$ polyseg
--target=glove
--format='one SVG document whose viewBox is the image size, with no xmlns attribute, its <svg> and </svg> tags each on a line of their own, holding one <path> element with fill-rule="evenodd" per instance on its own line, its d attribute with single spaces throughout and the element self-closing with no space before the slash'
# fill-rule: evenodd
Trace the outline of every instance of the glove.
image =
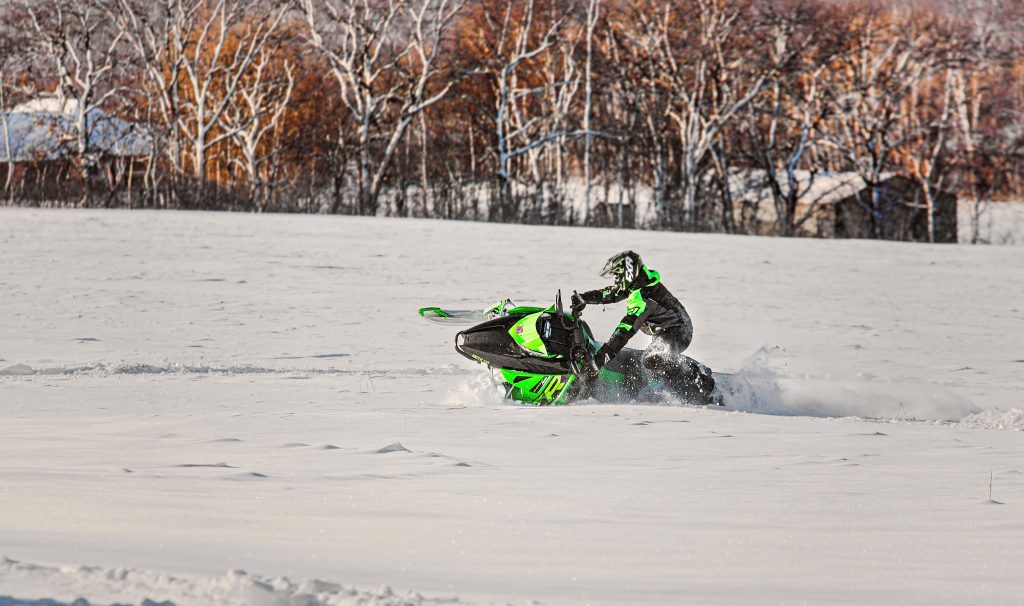
<svg viewBox="0 0 1024 606">
<path fill-rule="evenodd" d="M 571 300 L 571 311 L 574 316 L 579 316 L 587 304 L 582 298 L 581 296 L 574 291 Z"/>
</svg>

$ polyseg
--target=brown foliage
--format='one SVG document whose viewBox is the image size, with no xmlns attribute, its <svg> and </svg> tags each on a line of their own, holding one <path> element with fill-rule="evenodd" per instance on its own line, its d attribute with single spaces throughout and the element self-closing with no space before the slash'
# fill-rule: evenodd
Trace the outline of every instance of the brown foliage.
<svg viewBox="0 0 1024 606">
<path fill-rule="evenodd" d="M 968 9 L 943 0 L 901 3 L 810 0 L 603 0 L 594 34 L 591 129 L 593 185 L 605 206 L 654 195 L 674 219 L 661 225 L 690 229 L 758 230 L 756 215 L 734 205 L 729 176 L 737 171 L 856 171 L 869 180 L 897 172 L 918 179 L 926 192 L 945 188 L 970 197 L 1024 195 L 1024 42 L 1019 34 L 1024 8 L 1018 3 L 968 0 Z M 428 98 L 450 87 L 450 93 L 397 132 L 387 125 L 403 120 L 401 94 L 415 79 L 419 58 L 403 44 L 411 22 L 399 22 L 385 45 L 377 87 L 385 104 L 363 126 L 356 123 L 325 55 L 311 50 L 307 20 L 298 8 L 287 13 L 247 66 L 234 64 L 255 31 L 286 6 L 282 0 L 252 2 L 227 24 L 226 43 L 218 49 L 219 23 L 209 17 L 224 2 L 237 8 L 243 0 L 161 0 L 162 6 L 198 5 L 194 27 L 182 32 L 181 49 L 214 78 L 204 100 L 177 67 L 175 53 L 135 58 L 110 84 L 122 90 L 106 107 L 129 120 L 148 122 L 160 143 L 180 137 L 176 160 L 165 144 L 151 157 L 148 186 L 174 201 L 184 180 L 210 183 L 208 198 L 180 199 L 175 204 L 240 208 L 379 212 L 354 199 L 365 185 L 361 164 L 384 157 L 388 133 L 399 132 L 400 140 L 380 178 L 389 201 L 380 212 L 558 222 L 580 222 L 571 203 L 574 182 L 583 176 L 584 73 L 587 2 L 576 0 L 468 0 L 444 36 L 436 70 L 425 86 Z M 22 89 L 52 90 L 57 76 L 48 60 L 19 47 L 15 12 L 0 27 L 7 101 Z M 175 129 L 200 130 L 196 106 L 216 107 L 225 97 L 232 109 L 208 128 L 209 148 L 191 146 Z M 277 102 L 285 102 L 276 122 L 251 148 L 259 157 L 258 170 L 247 169 L 240 126 L 270 118 Z M 145 61 L 155 61 L 168 84 L 179 86 L 177 115 L 158 111 L 162 92 L 144 73 Z M 484 215 L 480 204 L 512 204 L 504 179 L 541 212 Z M 800 233 L 793 198 L 782 204 L 782 187 L 776 200 L 780 233 Z M 244 106 L 243 91 L 262 90 L 264 107 Z M 351 0 L 328 0 L 319 6 L 347 7 Z M 507 158 L 509 150 L 538 144 L 536 148 Z M 87 0 L 114 7 L 114 0 Z"/>
</svg>

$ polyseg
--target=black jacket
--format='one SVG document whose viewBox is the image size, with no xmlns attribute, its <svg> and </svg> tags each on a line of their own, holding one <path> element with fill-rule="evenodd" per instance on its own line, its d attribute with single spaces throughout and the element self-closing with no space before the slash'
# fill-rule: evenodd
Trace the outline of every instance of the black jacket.
<svg viewBox="0 0 1024 606">
<path fill-rule="evenodd" d="M 684 307 L 679 301 L 661 282 L 659 273 L 644 266 L 639 275 L 628 287 L 621 289 L 614 286 L 603 289 L 585 292 L 580 295 L 587 304 L 607 304 L 627 300 L 627 312 L 604 347 L 605 351 L 614 357 L 640 329 L 649 334 L 657 335 L 669 329 L 680 327 L 684 333 L 685 346 L 689 343 L 692 333 L 692 323 Z"/>
</svg>

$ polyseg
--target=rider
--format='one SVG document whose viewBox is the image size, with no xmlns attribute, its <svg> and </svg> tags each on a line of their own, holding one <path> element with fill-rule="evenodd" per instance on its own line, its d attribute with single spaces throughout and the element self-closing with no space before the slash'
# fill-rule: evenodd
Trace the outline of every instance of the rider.
<svg viewBox="0 0 1024 606">
<path fill-rule="evenodd" d="M 665 381 L 681 380 L 688 385 L 694 385 L 703 395 L 709 395 L 715 384 L 708 368 L 684 356 L 679 356 L 691 343 L 693 331 L 691 319 L 682 304 L 663 284 L 659 273 L 645 266 L 637 253 L 627 250 L 611 256 L 599 275 L 615 280 L 611 286 L 578 294 L 574 292 L 572 299 L 572 308 L 575 315 L 579 314 L 587 304 L 607 304 L 626 300 L 626 313 L 607 342 L 595 354 L 594 361 L 598 369 L 613 359 L 639 330 L 652 336 L 652 343 L 642 354 L 642 364 Z M 679 360 L 686 361 L 689 377 L 679 377 Z"/>
</svg>

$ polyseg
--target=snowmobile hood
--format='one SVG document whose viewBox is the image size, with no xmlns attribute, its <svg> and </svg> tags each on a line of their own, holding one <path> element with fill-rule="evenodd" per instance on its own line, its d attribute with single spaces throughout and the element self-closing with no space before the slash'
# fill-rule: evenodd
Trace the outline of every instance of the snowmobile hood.
<svg viewBox="0 0 1024 606">
<path fill-rule="evenodd" d="M 525 316 L 518 321 L 509 329 L 509 333 L 515 342 L 528 352 L 546 357 L 550 355 L 549 354 L 540 331 L 545 329 L 540 328 L 543 312 L 537 312 Z M 548 338 L 551 332 L 550 322 L 545 322 L 546 329 Z"/>
</svg>

